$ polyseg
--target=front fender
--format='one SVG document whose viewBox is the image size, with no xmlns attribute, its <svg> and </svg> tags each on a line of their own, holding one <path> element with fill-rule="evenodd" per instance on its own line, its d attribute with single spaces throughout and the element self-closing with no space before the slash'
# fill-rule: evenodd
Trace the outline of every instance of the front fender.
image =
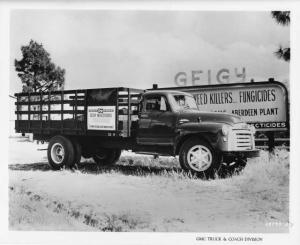
<svg viewBox="0 0 300 245">
<path fill-rule="evenodd" d="M 223 124 L 215 123 L 207 123 L 207 122 L 204 124 L 200 123 L 193 122 L 189 123 L 185 123 L 178 126 L 175 140 L 174 151 L 175 155 L 179 153 L 180 148 L 184 141 L 191 137 L 195 136 L 205 140 L 215 149 L 221 148 L 220 147 L 221 131 Z"/>
<path fill-rule="evenodd" d="M 177 129 L 180 131 L 200 132 L 204 132 L 217 133 L 222 129 L 223 124 L 217 123 L 212 123 L 204 122 L 206 123 L 191 122 L 187 122 L 189 123 L 185 123 L 178 126 Z"/>
</svg>

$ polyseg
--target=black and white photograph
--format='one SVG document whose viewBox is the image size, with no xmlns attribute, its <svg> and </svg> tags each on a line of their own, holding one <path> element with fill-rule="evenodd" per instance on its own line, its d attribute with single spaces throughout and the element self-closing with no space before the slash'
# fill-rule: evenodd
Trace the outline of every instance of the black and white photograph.
<svg viewBox="0 0 300 245">
<path fill-rule="evenodd" d="M 292 143 L 291 126 L 291 62 L 293 14 L 293 9 L 281 8 L 227 10 L 179 9 L 147 9 L 45 8 L 11 8 L 8 13 L 9 25 L 8 74 L 9 78 L 6 107 L 8 111 L 8 136 L 7 192 L 7 232 L 73 232 L 149 234 L 194 233 L 193 243 L 219 242 L 263 242 L 263 235 L 289 235 L 295 224 L 291 212 L 291 185 L 291 165 L 298 163 L 291 160 Z"/>
</svg>

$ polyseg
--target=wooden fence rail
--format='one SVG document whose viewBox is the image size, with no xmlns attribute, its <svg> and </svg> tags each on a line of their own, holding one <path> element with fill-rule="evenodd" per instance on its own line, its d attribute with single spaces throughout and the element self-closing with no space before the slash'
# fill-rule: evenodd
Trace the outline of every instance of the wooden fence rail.
<svg viewBox="0 0 300 245">
<path fill-rule="evenodd" d="M 275 147 L 279 149 L 284 149 L 289 150 L 290 148 L 290 138 L 274 138 L 274 140 L 267 137 L 263 138 L 255 138 L 255 144 L 257 148 L 267 150 L 272 151 Z"/>
</svg>

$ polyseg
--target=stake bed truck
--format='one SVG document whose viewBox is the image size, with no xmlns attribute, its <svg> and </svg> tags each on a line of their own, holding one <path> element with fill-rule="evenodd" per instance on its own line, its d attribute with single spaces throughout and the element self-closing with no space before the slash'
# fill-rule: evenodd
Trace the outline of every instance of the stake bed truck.
<svg viewBox="0 0 300 245">
<path fill-rule="evenodd" d="M 54 169 L 60 169 L 64 167 L 71 167 L 80 162 L 81 156 L 87 158 L 92 157 L 96 163 L 109 165 L 118 161 L 122 150 L 131 150 L 137 153 L 174 156 L 179 155 L 180 164 L 183 169 L 201 175 L 213 177 L 217 171 L 225 170 L 230 171 L 243 168 L 246 164 L 247 158 L 256 157 L 259 153 L 255 146 L 254 138 L 255 128 L 245 123 L 237 116 L 229 114 L 198 111 L 196 102 L 191 94 L 175 90 L 144 90 L 119 87 L 115 88 L 108 88 L 77 90 L 56 91 L 44 93 L 16 93 L 16 110 L 17 118 L 15 122 L 15 128 L 18 133 L 32 133 L 35 140 L 45 141 L 49 142 L 47 153 L 50 166 Z"/>
</svg>

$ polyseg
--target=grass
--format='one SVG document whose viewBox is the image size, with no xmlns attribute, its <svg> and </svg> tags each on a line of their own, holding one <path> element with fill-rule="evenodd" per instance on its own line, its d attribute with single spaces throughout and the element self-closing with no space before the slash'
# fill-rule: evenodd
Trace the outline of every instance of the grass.
<svg viewBox="0 0 300 245">
<path fill-rule="evenodd" d="M 56 200 L 52 200 L 47 197 L 42 197 L 29 191 L 25 191 L 24 187 L 16 188 L 10 187 L 10 202 L 9 225 L 11 229 L 16 230 L 89 230 L 112 231 L 127 231 L 142 230 L 145 228 L 149 228 L 149 220 L 139 216 L 129 211 L 125 212 L 112 213 L 106 212 L 95 212 L 92 210 L 88 210 L 72 207 L 71 203 Z"/>
<path fill-rule="evenodd" d="M 197 227 L 198 231 L 223 231 L 227 226 L 222 224 L 228 222 L 228 232 L 250 231 L 257 227 L 258 231 L 265 231 L 264 223 L 272 221 L 288 222 L 289 186 L 289 151 L 277 149 L 272 155 L 262 150 L 260 158 L 250 159 L 245 169 L 239 174 L 226 179 L 217 177 L 213 180 L 203 180 L 181 170 L 177 158 L 169 158 L 163 157 L 156 159 L 152 157 L 129 154 L 122 156 L 115 167 L 98 167 L 89 160 L 84 161 L 74 170 L 51 171 L 45 163 L 17 165 L 10 166 L 10 212 L 9 219 L 11 229 L 24 230 L 89 230 L 112 231 L 191 231 Z M 207 220 L 204 225 L 200 220 Z M 55 186 L 51 183 L 55 179 Z"/>
<path fill-rule="evenodd" d="M 232 177 L 232 181 L 234 185 L 238 186 L 241 196 L 245 198 L 248 196 L 252 196 L 253 205 L 257 210 L 270 209 L 269 215 L 264 215 L 270 220 L 278 218 L 283 222 L 288 222 L 288 215 L 283 216 L 282 214 L 288 214 L 289 200 L 289 151 L 276 149 L 270 156 L 268 152 L 262 152 L 261 157 L 253 160 L 245 169 L 241 175 Z"/>
<path fill-rule="evenodd" d="M 247 199 L 251 200 L 252 210 L 262 215 L 264 219 L 272 221 L 273 220 L 281 220 L 281 222 L 289 222 L 288 214 L 289 212 L 289 173 L 290 165 L 289 152 L 284 149 L 275 149 L 273 153 L 270 153 L 266 151 L 261 151 L 260 157 L 249 160 L 247 166 L 240 174 L 236 174 L 230 177 L 225 179 L 222 177 L 216 176 L 215 180 L 210 180 L 209 183 L 213 185 L 223 185 L 236 187 L 241 199 Z M 174 159 L 170 165 L 170 161 L 164 166 L 170 166 L 171 171 L 166 169 L 158 174 L 150 174 L 149 177 L 153 178 L 162 177 L 177 183 L 180 181 L 191 182 L 197 182 L 201 181 L 194 175 L 185 172 L 178 168 L 179 164 L 177 159 Z M 144 159 L 141 161 L 144 165 L 153 166 L 160 166 L 157 160 L 149 159 Z M 269 212 L 265 212 L 265 210 L 269 210 Z"/>
</svg>

